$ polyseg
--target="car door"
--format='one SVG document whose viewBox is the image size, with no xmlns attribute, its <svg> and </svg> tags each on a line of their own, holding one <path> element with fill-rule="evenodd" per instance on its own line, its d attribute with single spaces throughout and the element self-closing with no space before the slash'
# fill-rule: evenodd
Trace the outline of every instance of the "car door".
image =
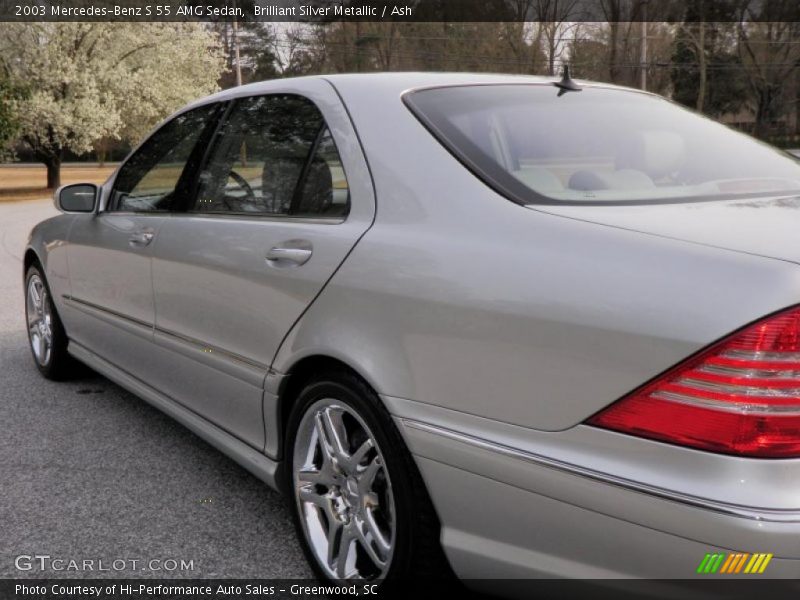
<svg viewBox="0 0 800 600">
<path fill-rule="evenodd" d="M 151 267 L 153 241 L 158 237 L 171 210 L 186 192 L 193 160 L 196 167 L 196 150 L 206 128 L 212 122 L 219 107 L 211 105 L 182 113 L 163 125 L 128 158 L 104 190 L 104 209 L 96 214 L 76 216 L 69 234 L 68 256 L 70 283 L 70 294 L 66 302 L 71 313 L 69 320 L 72 340 L 136 376 L 148 371 L 155 315 Z"/>
<path fill-rule="evenodd" d="M 235 98 L 209 146 L 208 156 L 200 171 L 193 203 L 184 214 L 174 216 L 165 223 L 155 246 L 153 273 L 156 314 L 155 341 L 167 352 L 151 374 L 159 388 L 249 444 L 262 449 L 265 441 L 262 414 L 262 389 L 268 369 L 284 336 L 328 281 L 373 220 L 374 197 L 366 163 L 350 121 L 332 86 L 320 80 L 268 94 Z"/>
</svg>

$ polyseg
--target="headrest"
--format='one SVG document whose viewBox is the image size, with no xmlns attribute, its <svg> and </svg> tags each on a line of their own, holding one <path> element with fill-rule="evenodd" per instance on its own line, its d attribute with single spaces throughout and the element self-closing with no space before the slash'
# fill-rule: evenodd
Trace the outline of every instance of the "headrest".
<svg viewBox="0 0 800 600">
<path fill-rule="evenodd" d="M 623 169 L 615 171 L 607 170 L 583 170 L 575 172 L 570 178 L 568 184 L 570 189 L 583 191 L 606 190 L 641 190 L 655 187 L 653 182 L 646 174 L 636 170 Z"/>
<path fill-rule="evenodd" d="M 634 169 L 645 173 L 655 180 L 659 179 L 678 170 L 683 164 L 685 160 L 685 146 L 683 138 L 679 135 L 673 132 L 662 130 L 639 131 L 627 140 L 624 146 L 617 155 L 616 162 L 616 169 Z"/>
<path fill-rule="evenodd" d="M 306 178 L 304 188 L 301 192 L 300 203 L 297 210 L 301 214 L 321 214 L 330 206 L 333 198 L 333 180 L 331 171 L 326 161 L 317 155 L 313 159 L 309 167 Z"/>
<path fill-rule="evenodd" d="M 553 172 L 541 167 L 526 167 L 513 172 L 514 176 L 523 183 L 535 191 L 540 193 L 553 192 L 559 192 L 565 189 L 559 178 Z"/>
<path fill-rule="evenodd" d="M 284 212 L 289 208 L 298 178 L 302 170 L 303 161 L 292 157 L 268 156 L 262 170 L 262 187 L 265 197 L 269 199 L 273 212 Z"/>
<path fill-rule="evenodd" d="M 495 115 L 491 115 L 488 122 L 489 128 L 489 138 L 495 160 L 507 171 L 514 171 L 518 169 L 519 165 L 510 146 L 506 128 L 500 119 Z"/>
</svg>

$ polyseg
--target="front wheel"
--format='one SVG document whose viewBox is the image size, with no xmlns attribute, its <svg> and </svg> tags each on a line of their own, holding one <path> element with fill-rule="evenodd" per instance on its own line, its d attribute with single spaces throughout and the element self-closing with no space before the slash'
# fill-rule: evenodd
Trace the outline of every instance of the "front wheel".
<svg viewBox="0 0 800 600">
<path fill-rule="evenodd" d="M 26 298 L 25 302 L 27 330 L 30 348 L 37 368 L 47 379 L 63 380 L 74 366 L 74 362 L 67 352 L 68 339 L 54 305 L 48 285 L 39 266 L 34 264 L 28 269 L 25 280 Z"/>
<path fill-rule="evenodd" d="M 307 557 L 319 578 L 331 581 L 356 579 L 373 580 L 396 580 L 412 576 L 416 578 L 441 578 L 450 572 L 439 544 L 440 525 L 417 469 L 388 413 L 372 390 L 358 378 L 347 373 L 331 372 L 308 384 L 299 395 L 289 418 L 285 455 L 290 466 L 287 476 L 295 522 Z"/>
</svg>

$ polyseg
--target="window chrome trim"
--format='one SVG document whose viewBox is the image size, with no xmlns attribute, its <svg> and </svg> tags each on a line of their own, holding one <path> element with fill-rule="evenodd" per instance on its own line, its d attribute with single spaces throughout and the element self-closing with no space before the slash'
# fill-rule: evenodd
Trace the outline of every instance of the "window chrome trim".
<svg viewBox="0 0 800 600">
<path fill-rule="evenodd" d="M 329 225 L 338 225 L 346 222 L 348 217 L 340 217 L 330 218 L 272 215 L 263 213 L 201 212 L 186 211 L 176 212 L 170 212 L 162 211 L 156 212 L 110 211 L 99 211 L 98 216 L 108 215 L 134 217 L 159 217 L 172 219 L 184 217 L 219 218 L 227 218 L 255 220 L 273 222 L 282 222 Z"/>
<path fill-rule="evenodd" d="M 244 219 L 275 222 L 289 222 L 330 225 L 338 225 L 346 222 L 347 217 L 335 217 L 331 218 L 309 217 L 263 213 L 229 212 L 204 212 L 188 210 L 188 211 L 177 213 L 171 213 L 171 218 L 184 217 L 219 218 L 225 218 Z"/>
<path fill-rule="evenodd" d="M 765 522 L 800 523 L 800 509 L 771 509 L 756 508 L 726 503 L 681 493 L 583 467 L 567 462 L 515 448 L 493 441 L 443 427 L 401 417 L 400 420 L 405 427 L 439 436 L 471 446 L 507 457 L 524 461 L 540 467 L 548 468 L 559 472 L 589 479 L 601 483 L 665 500 L 730 516 Z"/>
<path fill-rule="evenodd" d="M 100 216 L 116 216 L 139 217 L 162 217 L 160 218 L 168 217 L 175 213 L 168 211 L 132 211 L 128 210 L 124 211 L 108 210 L 102 210 L 97 213 Z"/>
</svg>

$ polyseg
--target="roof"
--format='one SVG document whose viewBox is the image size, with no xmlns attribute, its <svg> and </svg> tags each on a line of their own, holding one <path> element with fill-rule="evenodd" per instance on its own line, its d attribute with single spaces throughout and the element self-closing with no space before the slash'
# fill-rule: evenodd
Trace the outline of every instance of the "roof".
<svg viewBox="0 0 800 600">
<path fill-rule="evenodd" d="M 348 105 L 357 100 L 363 100 L 366 96 L 374 103 L 382 104 L 399 97 L 404 91 L 419 88 L 458 85 L 481 84 L 517 84 L 524 83 L 539 84 L 559 81 L 560 77 L 533 76 L 529 75 L 458 72 L 372 72 L 365 73 L 331 74 L 284 78 L 261 81 L 226 89 L 209 96 L 197 99 L 181 109 L 177 114 L 206 103 L 224 101 L 237 97 L 272 93 L 281 88 L 300 86 L 305 82 L 326 82 L 333 85 Z M 584 87 L 599 87 L 646 93 L 641 90 L 604 83 L 581 80 L 574 80 Z"/>
<path fill-rule="evenodd" d="M 319 79 L 329 81 L 337 87 L 355 85 L 360 87 L 373 86 L 384 89 L 393 87 L 398 93 L 410 88 L 434 85 L 453 85 L 471 83 L 499 83 L 522 82 L 539 83 L 556 80 L 554 78 L 520 75 L 449 72 L 373 72 L 371 73 L 353 73 L 318 75 L 289 78 L 278 80 L 285 82 Z M 228 92 L 247 92 L 255 94 L 267 92 L 275 80 L 266 80 L 223 91 L 217 95 L 222 95 Z"/>
</svg>

